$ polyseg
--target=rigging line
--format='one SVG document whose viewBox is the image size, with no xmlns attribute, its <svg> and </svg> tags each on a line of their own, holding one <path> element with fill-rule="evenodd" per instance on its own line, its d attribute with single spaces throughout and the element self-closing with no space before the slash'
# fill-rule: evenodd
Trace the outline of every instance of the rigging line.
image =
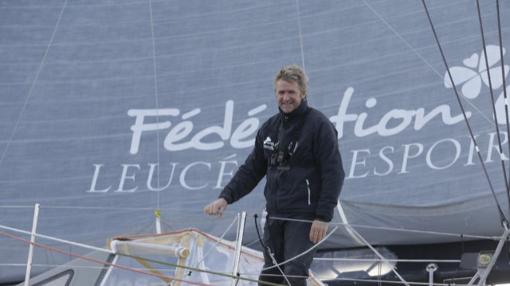
<svg viewBox="0 0 510 286">
<path fill-rule="evenodd" d="M 348 225 L 359 228 L 373 229 L 382 230 L 393 231 L 414 233 L 425 234 L 438 235 L 445 236 L 462 237 L 480 239 L 494 240 L 499 241 L 501 236 L 489 236 L 471 235 L 451 233 L 430 231 L 417 230 L 401 228 L 381 227 L 366 225 L 357 224 L 343 223 L 330 222 L 329 224 L 333 225 L 337 225 L 346 226 Z M 294 221 L 306 223 L 310 223 L 314 221 L 310 220 L 286 218 L 280 217 L 271 217 L 272 219 L 286 221 Z"/>
<path fill-rule="evenodd" d="M 143 257 L 132 255 L 118 253 L 114 253 L 110 250 L 97 248 L 97 250 L 120 256 L 136 259 L 141 259 L 150 262 L 166 266 L 193 270 L 198 272 L 202 272 L 230 278 L 235 278 L 252 282 L 257 282 L 263 285 L 274 286 L 284 286 L 284 285 L 242 277 L 236 276 L 231 274 L 203 269 L 161 261 Z M 96 259 L 69 252 L 40 243 L 34 242 L 33 245 L 48 250 L 56 252 L 61 254 L 95 262 Z M 22 241 L 28 244 L 32 243 L 28 240 L 8 233 L 0 230 L 0 235 L 3 235 L 19 241 Z M 99 263 L 109 265 L 115 267 L 127 267 L 127 269 L 121 268 L 125 270 L 132 271 L 130 267 L 120 265 L 116 266 L 115 264 L 102 261 L 98 261 Z M 71 243 L 67 241 L 68 244 L 74 245 L 96 250 L 94 247 L 92 247 L 77 243 Z M 153 276 L 161 278 L 160 275 L 149 273 L 151 272 L 133 271 Z M 198 284 L 195 282 L 183 280 L 180 281 L 198 285 L 211 286 L 207 284 Z M 169 276 L 163 276 L 163 278 L 173 278 Z M 50 239 L 59 241 L 59 239 L 51 238 Z M 35 236 L 41 236 L 40 234 Z M 176 277 L 175 280 L 179 280 Z"/>
<path fill-rule="evenodd" d="M 118 255 L 132 258 L 137 259 L 141 259 L 158 264 L 173 267 L 186 269 L 194 271 L 206 273 L 225 277 L 232 278 L 254 282 L 260 283 L 264 285 L 277 286 L 282 286 L 284 285 L 274 283 L 257 280 L 230 274 L 228 273 L 214 271 L 205 269 L 197 268 L 189 266 L 176 264 L 157 260 L 152 259 L 148 258 L 131 255 L 123 254 L 116 254 Z"/>
<path fill-rule="evenodd" d="M 500 55 L 502 75 L 503 91 L 504 98 L 505 104 L 504 103 L 505 109 L 505 114 L 507 134 L 507 143 L 509 151 L 509 157 L 510 155 L 510 123 L 508 105 L 509 105 L 507 95 L 507 91 L 505 75 L 505 69 L 503 53 L 503 47 L 501 27 L 500 14 L 500 9 L 499 0 L 496 0 L 497 21 L 498 29 L 498 36 L 500 49 Z M 507 188 L 507 193 L 509 212 L 510 214 L 510 190 Z M 509 177 L 510 175 L 510 167 L 509 169 Z"/>
<path fill-rule="evenodd" d="M 152 227 L 154 223 L 152 219 L 146 218 L 143 221 L 138 223 L 139 227 L 139 228 L 134 230 L 134 234 L 140 234 L 147 233 L 152 230 Z"/>
<path fill-rule="evenodd" d="M 387 21 L 365 0 L 362 2 L 370 9 L 373 14 L 377 16 L 382 23 L 393 33 L 422 61 L 430 68 L 432 72 L 439 76 L 440 79 L 443 79 L 443 75 L 438 72 L 405 38 L 393 28 L 393 26 Z M 477 106 L 470 101 L 466 99 L 466 103 L 470 105 L 473 109 L 477 111 L 481 117 L 485 119 L 487 122 L 491 123 L 491 120 L 487 117 L 485 115 Z"/>
<path fill-rule="evenodd" d="M 407 286 L 409 285 L 407 281 L 400 275 L 396 269 L 396 266 L 389 263 L 383 255 L 379 253 L 376 248 L 375 248 L 358 232 L 351 226 L 348 226 L 351 230 L 359 239 L 363 241 L 363 243 L 375 253 L 382 261 L 382 263 L 386 264 L 391 270 L 399 279 L 399 280 L 403 282 L 403 284 Z"/>
<path fill-rule="evenodd" d="M 390 280 L 374 279 L 370 279 L 350 278 L 347 277 L 343 278 L 323 279 L 329 282 L 338 281 L 344 281 L 361 282 L 384 283 L 399 284 L 403 284 L 403 282 L 402 281 Z M 426 286 L 431 285 L 427 282 L 418 282 L 408 281 L 407 283 L 411 285 L 421 285 Z M 288 275 L 288 277 L 295 278 L 310 278 L 309 276 L 297 275 Z M 453 284 L 439 283 L 434 283 L 435 286 L 450 286 Z M 281 277 L 281 275 L 277 274 L 267 274 L 267 276 L 277 277 Z M 248 273 L 241 273 L 247 276 L 255 276 L 258 274 Z M 461 286 L 465 286 L 468 284 L 463 284 L 457 283 L 454 285 Z"/>
<path fill-rule="evenodd" d="M 159 123 L 160 125 L 159 116 L 159 100 L 157 76 L 156 48 L 155 44 L 154 29 L 153 13 L 152 4 L 152 0 L 149 0 L 150 20 L 151 29 L 152 49 L 153 72 L 154 76 L 154 87 L 155 105 L 157 112 L 156 120 L 156 124 L 158 128 L 156 131 L 156 144 L 157 168 L 157 188 L 160 189 L 160 174 L 161 170 L 160 165 L 160 134 Z M 156 195 L 156 209 L 160 209 L 160 192 L 158 191 Z"/>
<path fill-rule="evenodd" d="M 49 268 L 53 268 L 60 267 L 63 265 L 61 264 L 32 264 L 33 267 Z M 77 269 L 104 269 L 104 266 L 89 266 L 73 265 L 72 268 Z M 27 263 L 0 263 L 0 266 L 13 267 L 26 267 Z M 174 270 L 167 268 L 151 268 L 154 270 L 162 272 L 173 272 Z M 131 267 L 132 269 L 143 270 L 146 268 L 140 267 Z"/>
<path fill-rule="evenodd" d="M 307 280 L 309 279 L 313 279 L 312 281 L 316 280 L 314 281 L 320 280 L 318 281 L 322 280 L 318 278 L 312 273 L 314 272 L 308 272 L 312 275 L 304 276 L 306 275 L 293 275 L 289 274 L 287 275 L 283 275 L 275 273 L 270 273 L 264 274 L 264 276 L 269 277 L 286 278 L 284 277 L 293 278 L 299 278 Z M 254 276 L 255 277 L 261 274 L 259 273 L 253 273 L 247 272 L 243 272 L 239 274 L 241 274 L 245 276 L 250 277 Z M 288 281 L 288 285 L 292 286 L 291 285 Z"/>
<path fill-rule="evenodd" d="M 201 260 L 196 263 L 194 267 L 198 268 L 199 266 L 207 257 L 212 251 L 215 248 L 224 240 L 224 237 L 232 227 L 237 221 L 238 220 L 238 216 L 235 216 L 231 223 L 219 238 L 212 247 L 210 247 L 204 256 L 203 256 Z M 188 273 L 188 275 L 189 277 L 192 273 L 191 269 Z"/>
<path fill-rule="evenodd" d="M 413 46 L 399 33 L 394 29 L 392 25 L 387 22 L 366 0 L 362 0 L 364 5 L 369 8 L 369 9 L 394 35 L 398 38 L 422 61 L 436 74 L 442 79 L 443 78 L 442 74 L 433 67 Z"/>
<path fill-rule="evenodd" d="M 47 45 L 42 58 L 30 87 L 28 94 L 24 101 L 18 116 L 15 124 L 8 139 L 7 143 L 0 157 L 0 165 L 2 165 L 4 159 L 17 131 L 19 124 L 28 104 L 28 102 L 32 96 L 35 85 L 38 80 L 44 65 L 45 65 L 47 56 L 50 48 L 54 41 L 56 33 L 62 18 L 63 14 L 68 2 L 69 1 L 65 0 L 63 4 L 58 17 L 54 28 L 49 40 L 48 45 Z"/>
<path fill-rule="evenodd" d="M 62 266 L 63 265 L 57 264 L 34 264 L 33 262 L 32 267 L 54 268 Z M 28 265 L 25 263 L 0 263 L 0 266 L 13 267 L 25 267 Z M 76 265 L 72 267 L 78 269 L 104 269 L 104 267 L 100 266 L 80 266 Z M 141 268 L 134 268 L 137 269 L 143 269 Z M 164 270 L 169 270 L 167 269 L 161 269 Z"/>
<path fill-rule="evenodd" d="M 337 200 L 337 209 L 340 216 L 342 222 L 348 224 L 349 222 L 341 204 L 341 200 Z M 351 231 L 350 229 L 346 227 L 345 229 L 349 235 L 357 244 L 362 245 L 363 245 L 363 242 L 358 239 Z"/>
<path fill-rule="evenodd" d="M 470 124 L 467 118 L 465 110 L 459 95 L 452 76 L 444 53 L 440 43 L 427 7 L 425 1 L 426 0 L 422 0 L 423 5 L 431 28 L 437 45 L 439 49 L 440 53 L 451 83 L 458 102 L 459 106 L 461 110 L 470 135 L 475 147 L 480 162 L 483 169 L 484 174 L 489 185 L 490 190 L 495 201 L 499 214 L 501 222 L 506 222 L 508 221 L 503 211 L 495 193 L 494 188 L 490 179 L 486 166 L 479 149 L 477 142 Z"/>
<path fill-rule="evenodd" d="M 346 277 L 344 278 L 323 279 L 329 282 L 340 281 L 364 282 L 379 283 L 399 284 L 403 284 L 403 282 L 394 280 L 371 279 L 351 278 Z M 421 285 L 426 286 L 431 285 L 427 282 L 418 282 L 408 281 L 407 283 L 411 285 Z M 295 278 L 309 278 L 308 276 L 296 275 L 288 275 L 288 277 Z M 434 283 L 435 286 L 450 286 L 453 284 L 439 283 Z M 275 274 L 268 274 L 267 276 L 277 277 L 281 277 L 281 275 Z M 457 283 L 454 285 L 461 286 L 465 286 L 468 284 L 463 284 Z M 249 276 L 255 276 L 255 274 L 248 275 L 248 273 L 242 273 Z"/>
<path fill-rule="evenodd" d="M 43 205 L 42 204 L 41 209 L 62 209 L 85 210 L 108 210 L 113 211 L 117 210 L 128 211 L 137 211 L 154 210 L 154 208 L 150 207 L 110 207 L 78 206 L 74 206 L 68 205 L 70 206 L 63 205 L 59 206 Z M 0 205 L 0 208 L 32 208 L 33 210 L 33 206 L 25 205 Z"/>
<path fill-rule="evenodd" d="M 259 242 L 258 238 L 256 238 L 251 241 L 244 244 L 244 246 L 249 247 L 251 247 Z"/>
<path fill-rule="evenodd" d="M 35 242 L 30 241 L 14 235 L 1 231 L 0 230 L 0 235 L 1 235 L 36 246 L 46 250 L 62 254 L 68 256 L 107 266 L 115 267 L 124 270 L 156 277 L 162 279 L 170 279 L 178 281 L 195 285 L 204 286 L 210 286 L 212 285 L 185 280 L 183 280 L 172 276 L 168 276 L 155 273 L 142 271 L 128 266 L 113 263 L 90 257 L 85 256 L 70 252 L 67 252 L 61 249 L 43 244 Z"/>
<path fill-rule="evenodd" d="M 117 211 L 115 210 L 124 211 L 152 211 L 155 209 L 152 207 L 114 207 L 116 206 L 108 207 L 83 206 L 61 205 L 55 206 L 49 205 L 42 205 L 41 208 L 50 209 L 62 209 L 85 210 L 104 210 Z M 0 209 L 3 208 L 11 208 L 15 209 L 18 208 L 22 209 L 27 208 L 33 209 L 33 205 L 0 205 Z M 229 214 L 234 213 L 234 211 L 226 210 L 223 214 Z"/>
<path fill-rule="evenodd" d="M 268 274 L 264 274 L 264 276 L 272 277 L 276 277 L 283 278 L 283 275 L 279 274 L 267 273 Z M 299 275 L 286 275 L 287 277 L 292 278 L 309 278 L 309 276 Z M 240 273 L 246 276 L 256 276 L 260 274 L 261 273 L 255 273 L 245 272 Z"/>
<path fill-rule="evenodd" d="M 77 246 L 80 247 L 87 249 L 110 254 L 115 254 L 110 250 L 93 246 L 80 243 L 62 239 L 57 238 L 37 233 L 33 233 L 37 237 L 42 238 L 66 244 L 73 246 Z M 2 225 L 0 225 L 0 229 L 1 229 L 23 234 L 30 235 L 32 234 L 31 232 L 27 231 Z"/>
<path fill-rule="evenodd" d="M 476 0 L 478 18 L 479 20 L 480 31 L 481 35 L 484 54 L 486 70 L 489 83 L 490 94 L 491 98 L 491 105 L 493 113 L 495 127 L 497 135 L 500 157 L 504 179 L 506 190 L 507 196 L 510 203 L 510 198 L 508 194 L 510 190 L 506 170 L 505 163 L 503 159 L 504 154 L 501 142 L 501 138 L 497 116 L 496 108 L 495 105 L 494 96 L 490 71 L 488 60 L 488 56 L 486 48 L 486 44 L 480 7 L 479 0 Z"/>
<path fill-rule="evenodd" d="M 306 71 L 305 63 L 304 50 L 303 38 L 302 29 L 301 19 L 300 12 L 300 5 L 299 0 L 296 0 L 297 20 L 298 27 L 299 39 L 301 55 L 301 63 L 304 71 L 305 70 Z"/>
<path fill-rule="evenodd" d="M 254 220 L 257 236 L 264 252 L 264 261 L 266 256 L 266 255 L 270 257 L 273 264 L 277 266 L 278 263 L 275 258 L 273 254 L 272 256 L 271 249 L 267 246 L 266 246 L 261 237 L 260 232 L 258 218 L 258 214 L 254 214 Z M 277 268 L 278 270 L 282 275 L 285 281 L 290 285 L 292 284 L 289 282 L 288 275 L 286 275 L 279 265 Z M 261 277 L 266 275 L 266 273 L 262 274 L 261 272 L 260 274 Z"/>
<path fill-rule="evenodd" d="M 291 284 L 287 275 L 286 275 L 281 267 L 276 260 L 276 259 L 272 253 L 271 254 L 271 250 L 268 246 L 266 250 L 269 256 L 270 257 L 273 264 L 278 270 L 280 272 L 287 284 L 291 286 Z M 261 273 L 261 276 L 266 275 Z"/>
<path fill-rule="evenodd" d="M 0 205 L 0 208 L 32 208 L 33 210 L 33 206 L 29 206 L 17 205 Z"/>
<path fill-rule="evenodd" d="M 462 261 L 460 260 L 443 260 L 423 259 L 385 259 L 385 261 L 391 262 L 414 263 L 459 263 Z M 318 258 L 314 258 L 314 260 L 321 261 L 342 261 L 351 262 L 349 261 L 356 262 L 378 262 L 382 261 L 381 259 L 373 258 L 334 258 L 320 257 L 316 257 Z"/>
<path fill-rule="evenodd" d="M 494 251 L 489 263 L 483 270 L 484 271 L 477 271 L 477 274 L 480 274 L 479 281 L 485 283 L 489 274 L 490 274 L 497 261 L 510 234 L 510 229 L 508 228 L 508 224 L 504 223 L 504 228 L 505 230 L 501 237 L 501 239 L 498 243 L 497 247 Z"/>
<path fill-rule="evenodd" d="M 372 279 L 349 278 L 335 278 L 333 279 L 327 280 L 332 282 L 337 281 L 343 281 L 360 282 L 379 283 L 398 284 L 404 284 L 400 281 L 392 280 Z M 421 285 L 426 286 L 431 285 L 427 282 L 408 282 L 408 284 L 415 285 Z M 439 283 L 435 283 L 432 285 L 439 286 L 450 286 L 453 284 Z M 458 286 L 463 286 L 468 284 L 464 284 L 456 283 L 454 284 Z"/>
<path fill-rule="evenodd" d="M 274 268 L 279 267 L 288 263 L 308 253 L 314 249 L 316 248 L 330 237 L 338 228 L 338 226 L 336 226 L 331 230 L 332 231 L 328 234 L 321 240 L 308 249 L 301 253 L 282 262 L 278 264 L 273 265 L 269 267 L 263 268 L 262 271 L 269 270 Z M 270 218 L 273 219 L 273 217 Z"/>
<path fill-rule="evenodd" d="M 124 256 L 136 259 L 142 259 L 151 262 L 167 266 L 178 267 L 195 271 L 208 273 L 231 278 L 237 278 L 243 280 L 248 280 L 248 281 L 261 283 L 264 285 L 277 286 L 281 286 L 281 284 L 277 284 L 245 278 L 219 272 L 210 271 L 203 269 L 190 267 L 177 264 L 169 263 L 151 259 L 137 256 L 117 253 L 116 255 Z M 57 238 L 49 236 L 35 233 L 34 236 L 46 239 L 59 242 L 73 246 L 81 247 L 87 249 L 110 254 L 116 254 L 111 251 L 112 250 L 92 246 L 67 240 Z M 31 235 L 31 232 L 26 231 L 2 225 L 0 225 L 0 229 Z M 0 234 L 4 232 L 0 232 Z"/>
<path fill-rule="evenodd" d="M 169 223 L 165 222 L 166 221 L 161 221 L 161 224 L 167 227 L 168 230 L 173 231 L 177 230 L 174 226 Z"/>
</svg>

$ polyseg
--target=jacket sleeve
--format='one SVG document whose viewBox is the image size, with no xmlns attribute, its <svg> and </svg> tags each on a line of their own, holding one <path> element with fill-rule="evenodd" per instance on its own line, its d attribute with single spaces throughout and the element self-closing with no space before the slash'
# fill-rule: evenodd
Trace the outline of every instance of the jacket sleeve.
<svg viewBox="0 0 510 286">
<path fill-rule="evenodd" d="M 328 121 L 322 121 L 315 136 L 314 149 L 314 153 L 316 157 L 316 164 L 319 169 L 321 181 L 321 186 L 320 195 L 316 211 L 316 218 L 328 222 L 333 218 L 334 209 L 337 205 L 339 196 L 341 191 L 345 175 L 342 164 L 342 160 L 340 155 L 337 136 L 337 132 L 334 126 Z"/>
<path fill-rule="evenodd" d="M 240 199 L 253 190 L 266 173 L 267 167 L 267 162 L 264 157 L 263 150 L 263 138 L 259 129 L 255 141 L 255 145 L 252 151 L 244 163 L 239 168 L 236 173 L 220 194 L 219 197 L 225 199 L 230 204 Z"/>
</svg>

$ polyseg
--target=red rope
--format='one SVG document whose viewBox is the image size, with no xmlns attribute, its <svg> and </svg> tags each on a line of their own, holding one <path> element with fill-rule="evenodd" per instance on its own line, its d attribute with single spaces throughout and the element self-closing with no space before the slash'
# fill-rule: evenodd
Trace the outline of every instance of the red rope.
<svg viewBox="0 0 510 286">
<path fill-rule="evenodd" d="M 58 248 L 52 247 L 47 245 L 34 242 L 34 244 L 30 241 L 6 232 L 0 231 L 0 235 L 1 235 L 39 247 L 45 249 L 49 251 L 55 252 L 72 257 L 78 258 L 98 264 L 111 266 L 120 269 L 124 270 L 156 277 L 162 279 L 170 279 L 194 285 L 205 286 L 212 286 L 212 285 L 180 279 L 172 276 L 167 276 L 155 273 L 147 272 L 140 270 L 127 266 L 112 263 L 89 257 L 84 256 L 74 253 L 65 251 Z"/>
</svg>

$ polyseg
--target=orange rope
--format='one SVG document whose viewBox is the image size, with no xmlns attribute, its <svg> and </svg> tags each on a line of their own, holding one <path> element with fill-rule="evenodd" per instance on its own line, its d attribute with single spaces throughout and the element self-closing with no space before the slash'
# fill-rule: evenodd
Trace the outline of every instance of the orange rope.
<svg viewBox="0 0 510 286">
<path fill-rule="evenodd" d="M 165 280 L 170 279 L 194 285 L 205 286 L 212 286 L 212 285 L 180 279 L 172 276 L 163 275 L 161 274 L 148 272 L 140 270 L 126 266 L 112 263 L 84 256 L 74 253 L 65 251 L 58 248 L 53 247 L 35 242 L 33 243 L 28 240 L 22 238 L 6 232 L 0 230 L 0 235 L 1 235 L 20 241 L 24 242 L 27 244 L 32 244 L 37 247 L 45 249 L 49 251 L 55 252 L 72 257 L 78 258 L 98 264 L 111 266 L 120 269 L 124 270 L 156 277 Z"/>
</svg>

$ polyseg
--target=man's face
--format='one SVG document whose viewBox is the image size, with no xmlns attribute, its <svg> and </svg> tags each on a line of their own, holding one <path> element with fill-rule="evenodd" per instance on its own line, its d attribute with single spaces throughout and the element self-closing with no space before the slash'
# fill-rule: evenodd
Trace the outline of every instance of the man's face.
<svg viewBox="0 0 510 286">
<path fill-rule="evenodd" d="M 301 92 L 297 83 L 297 82 L 292 81 L 278 80 L 275 85 L 275 88 L 277 104 L 284 113 L 289 113 L 295 110 L 301 103 L 304 97 Z"/>
</svg>

